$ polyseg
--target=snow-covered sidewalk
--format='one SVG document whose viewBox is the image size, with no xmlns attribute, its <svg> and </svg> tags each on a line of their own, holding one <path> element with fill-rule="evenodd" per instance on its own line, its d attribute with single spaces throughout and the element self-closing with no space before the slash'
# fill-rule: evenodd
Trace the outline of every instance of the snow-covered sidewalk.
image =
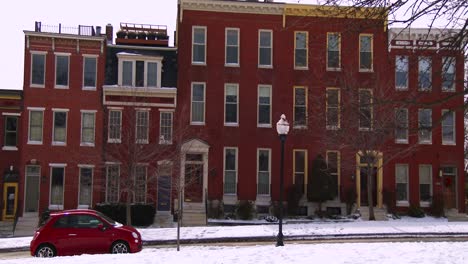
<svg viewBox="0 0 468 264">
<path fill-rule="evenodd" d="M 443 218 L 439 219 L 427 217 L 422 219 L 410 218 L 404 218 L 400 220 L 380 221 L 357 221 L 341 223 L 325 222 L 318 222 L 299 224 L 287 224 L 283 226 L 283 233 L 286 237 L 291 236 L 324 236 L 328 235 L 335 236 L 358 235 L 371 235 L 382 236 L 396 234 L 423 234 L 430 233 L 439 234 L 462 233 L 468 233 L 468 222 L 448 222 Z M 231 238 L 240 240 L 253 237 L 264 238 L 272 238 L 276 236 L 278 231 L 278 224 L 266 224 L 264 225 L 220 226 L 188 227 L 181 227 L 181 239 L 186 240 Z M 158 241 L 172 241 L 176 239 L 177 232 L 177 228 L 143 228 L 139 230 L 142 235 L 143 242 Z M 22 237 L 20 238 L 6 238 L 0 239 L 0 250 L 4 251 L 8 249 L 21 248 L 28 248 L 32 237 Z"/>
</svg>

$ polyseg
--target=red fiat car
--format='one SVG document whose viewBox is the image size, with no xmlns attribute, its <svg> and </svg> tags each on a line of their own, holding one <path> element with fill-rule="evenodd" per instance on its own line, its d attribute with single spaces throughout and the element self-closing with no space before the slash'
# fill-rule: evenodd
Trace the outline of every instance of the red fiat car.
<svg viewBox="0 0 468 264">
<path fill-rule="evenodd" d="M 125 226 L 111 219 L 99 212 L 92 210 L 69 210 L 50 214 L 50 217 L 44 225 L 37 230 L 30 244 L 30 252 L 32 256 L 41 257 L 49 257 L 69 255 L 104 253 L 133 253 L 141 251 L 142 247 L 141 234 L 134 228 L 129 226 Z"/>
</svg>

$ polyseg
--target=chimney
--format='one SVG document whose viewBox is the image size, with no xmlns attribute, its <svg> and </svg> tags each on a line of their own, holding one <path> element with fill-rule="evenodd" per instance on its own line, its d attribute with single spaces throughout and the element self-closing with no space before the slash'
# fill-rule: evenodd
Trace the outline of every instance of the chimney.
<svg viewBox="0 0 468 264">
<path fill-rule="evenodd" d="M 113 42 L 113 27 L 110 23 L 106 25 L 106 32 L 107 42 L 108 44 L 112 44 Z"/>
<path fill-rule="evenodd" d="M 96 26 L 96 36 L 101 36 L 101 26 Z"/>
</svg>

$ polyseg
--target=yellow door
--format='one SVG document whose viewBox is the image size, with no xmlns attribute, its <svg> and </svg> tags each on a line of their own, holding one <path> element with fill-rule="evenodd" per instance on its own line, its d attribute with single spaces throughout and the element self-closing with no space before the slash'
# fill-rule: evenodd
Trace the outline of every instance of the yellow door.
<svg viewBox="0 0 468 264">
<path fill-rule="evenodd" d="M 18 183 L 4 183 L 3 198 L 3 202 L 4 206 L 2 216 L 3 216 L 2 220 L 13 220 L 15 216 L 17 208 L 18 188 Z"/>
</svg>

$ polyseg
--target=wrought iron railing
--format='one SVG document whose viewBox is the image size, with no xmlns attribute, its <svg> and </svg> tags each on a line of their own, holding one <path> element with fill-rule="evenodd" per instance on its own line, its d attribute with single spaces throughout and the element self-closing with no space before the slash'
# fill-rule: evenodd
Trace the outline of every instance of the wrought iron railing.
<svg viewBox="0 0 468 264">
<path fill-rule="evenodd" d="M 96 34 L 94 27 L 92 26 L 79 25 L 78 27 L 72 27 L 64 26 L 60 23 L 57 25 L 45 25 L 40 22 L 36 21 L 35 24 L 35 32 L 53 33 L 64 34 L 78 35 L 85 36 L 95 36 Z"/>
</svg>

